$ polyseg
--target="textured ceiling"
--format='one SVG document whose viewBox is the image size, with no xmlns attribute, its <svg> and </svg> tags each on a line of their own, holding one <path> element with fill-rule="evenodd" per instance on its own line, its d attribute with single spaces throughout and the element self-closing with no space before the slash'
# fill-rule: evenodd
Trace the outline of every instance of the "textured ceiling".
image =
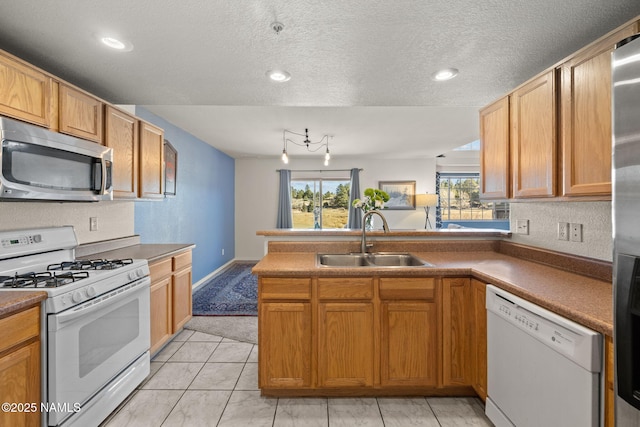
<svg viewBox="0 0 640 427">
<path fill-rule="evenodd" d="M 23 58 L 115 104 L 139 104 L 235 157 L 277 155 L 282 149 L 282 128 L 301 132 L 308 127 L 315 141 L 325 134 L 334 135 L 331 152 L 344 155 L 368 154 L 389 157 L 430 157 L 478 138 L 477 109 L 588 43 L 640 14 L 640 0 L 462 0 L 405 0 L 387 1 L 355 0 L 306 1 L 214 0 L 104 0 L 18 1 L 0 0 L 0 47 Z M 132 41 L 134 50 L 122 53 L 110 51 L 99 45 L 95 35 L 106 33 Z M 460 69 L 460 74 L 449 82 L 432 82 L 430 74 L 448 66 Z M 293 75 L 289 82 L 279 84 L 268 81 L 264 73 L 271 69 L 285 69 Z M 284 23 L 284 30 L 277 35 L 269 25 L 276 20 Z"/>
</svg>

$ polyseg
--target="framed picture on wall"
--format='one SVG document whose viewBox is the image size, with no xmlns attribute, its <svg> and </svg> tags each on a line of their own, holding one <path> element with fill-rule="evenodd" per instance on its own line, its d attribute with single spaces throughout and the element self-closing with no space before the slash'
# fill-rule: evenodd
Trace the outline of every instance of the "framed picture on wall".
<svg viewBox="0 0 640 427">
<path fill-rule="evenodd" d="M 164 151 L 165 173 L 165 190 L 164 192 L 165 196 L 176 196 L 176 188 L 177 166 L 178 155 L 176 149 L 172 146 L 168 140 L 164 140 Z"/>
<path fill-rule="evenodd" d="M 415 201 L 415 195 L 416 181 L 379 181 L 379 188 L 389 194 L 390 198 L 388 202 L 385 203 L 384 208 L 392 210 L 403 210 L 414 209 L 416 208 Z"/>
</svg>

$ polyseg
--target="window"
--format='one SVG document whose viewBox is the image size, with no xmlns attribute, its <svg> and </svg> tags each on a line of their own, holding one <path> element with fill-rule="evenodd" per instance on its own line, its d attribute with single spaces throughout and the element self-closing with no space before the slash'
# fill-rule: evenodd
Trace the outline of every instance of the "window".
<svg viewBox="0 0 640 427">
<path fill-rule="evenodd" d="M 314 178 L 310 179 L 291 179 L 291 189 L 293 221 L 293 228 L 303 229 L 326 228 L 344 228 L 347 223 L 349 203 L 350 179 L 329 179 Z"/>
<path fill-rule="evenodd" d="M 509 214 L 509 204 L 505 202 L 483 202 L 479 200 L 480 184 L 480 180 L 479 173 L 439 173 L 439 178 L 438 183 L 440 198 L 440 220 L 444 222 L 459 222 L 497 220 L 506 221 L 508 226 Z"/>
</svg>

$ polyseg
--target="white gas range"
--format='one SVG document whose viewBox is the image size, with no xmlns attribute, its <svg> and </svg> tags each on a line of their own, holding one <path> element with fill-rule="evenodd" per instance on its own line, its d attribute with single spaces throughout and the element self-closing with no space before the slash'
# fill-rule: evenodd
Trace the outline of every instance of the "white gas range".
<svg viewBox="0 0 640 427">
<path fill-rule="evenodd" d="M 46 404 L 39 407 L 54 409 L 42 412 L 42 424 L 48 426 L 84 426 L 97 425 L 113 411 L 149 374 L 150 317 L 149 298 L 149 268 L 146 260 L 76 260 L 74 254 L 78 243 L 73 227 L 49 228 L 0 232 L 0 291 L 46 291 L 48 296 L 44 303 L 42 327 L 42 401 Z"/>
</svg>

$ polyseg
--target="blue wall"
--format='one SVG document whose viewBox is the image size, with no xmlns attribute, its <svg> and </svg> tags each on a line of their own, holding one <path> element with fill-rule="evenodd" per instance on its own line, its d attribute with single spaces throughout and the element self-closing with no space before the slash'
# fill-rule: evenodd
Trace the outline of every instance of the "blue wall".
<svg viewBox="0 0 640 427">
<path fill-rule="evenodd" d="M 165 137 L 178 152 L 176 197 L 167 197 L 160 201 L 135 201 L 135 233 L 140 235 L 141 243 L 196 243 L 193 253 L 193 283 L 198 281 L 235 257 L 234 231 L 235 227 L 235 180 L 235 163 L 234 159 L 165 120 L 140 107 L 135 107 L 137 116 L 164 129 Z M 226 254 L 221 256 L 222 248 Z"/>
</svg>

